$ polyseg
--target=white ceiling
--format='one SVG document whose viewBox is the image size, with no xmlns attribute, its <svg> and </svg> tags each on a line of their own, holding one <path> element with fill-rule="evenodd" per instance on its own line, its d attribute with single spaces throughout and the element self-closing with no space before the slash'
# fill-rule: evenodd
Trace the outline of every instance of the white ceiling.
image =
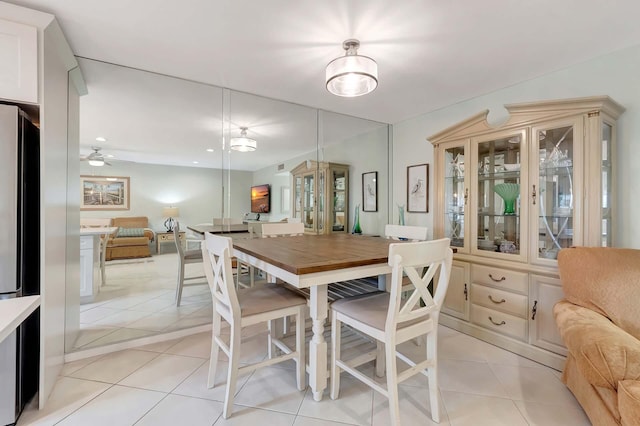
<svg viewBox="0 0 640 426">
<path fill-rule="evenodd" d="M 57 17 L 76 55 L 206 83 L 387 123 L 395 123 L 470 98 L 560 69 L 606 53 L 640 43 L 640 26 L 636 22 L 640 12 L 640 2 L 636 0 L 482 0 L 398 0 L 392 1 L 354 0 L 294 1 L 288 0 L 183 0 L 179 1 L 153 0 L 15 0 L 9 2 L 52 13 Z M 375 58 L 379 67 L 379 86 L 373 93 L 359 98 L 339 98 L 328 93 L 324 86 L 324 68 L 329 61 L 343 54 L 341 44 L 347 37 L 361 40 L 360 53 Z M 100 91 L 99 83 L 87 73 L 89 90 Z"/>
</svg>

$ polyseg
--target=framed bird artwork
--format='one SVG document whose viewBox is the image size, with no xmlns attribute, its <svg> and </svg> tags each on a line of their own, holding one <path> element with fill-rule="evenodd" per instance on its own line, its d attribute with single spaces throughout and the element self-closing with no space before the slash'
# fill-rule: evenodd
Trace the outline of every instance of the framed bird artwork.
<svg viewBox="0 0 640 426">
<path fill-rule="evenodd" d="M 409 212 L 428 213 L 428 188 L 429 184 L 428 179 L 428 164 L 420 164 L 420 165 L 407 166 L 407 211 Z"/>
<path fill-rule="evenodd" d="M 377 171 L 372 172 L 362 173 L 362 179 L 363 211 L 368 212 L 377 212 L 378 209 L 377 204 Z"/>
</svg>

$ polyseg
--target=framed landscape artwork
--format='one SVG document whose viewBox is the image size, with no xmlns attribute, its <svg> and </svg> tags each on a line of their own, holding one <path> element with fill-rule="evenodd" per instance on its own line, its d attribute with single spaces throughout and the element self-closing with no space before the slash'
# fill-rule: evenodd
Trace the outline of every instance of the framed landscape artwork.
<svg viewBox="0 0 640 426">
<path fill-rule="evenodd" d="M 421 165 L 407 166 L 407 211 L 410 212 L 428 213 L 428 164 L 419 164 Z"/>
<path fill-rule="evenodd" d="M 375 212 L 378 210 L 377 205 L 377 172 L 368 172 L 362 174 L 362 184 L 363 206 L 363 211 L 368 212 Z"/>
<path fill-rule="evenodd" d="M 130 177 L 83 176 L 80 177 L 81 199 L 80 210 L 129 210 L 130 191 L 129 187 L 130 181 Z"/>
</svg>

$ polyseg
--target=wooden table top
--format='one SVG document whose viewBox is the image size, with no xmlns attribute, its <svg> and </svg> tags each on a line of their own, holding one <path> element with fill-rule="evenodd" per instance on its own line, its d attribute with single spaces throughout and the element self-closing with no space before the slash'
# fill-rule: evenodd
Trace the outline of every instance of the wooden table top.
<svg viewBox="0 0 640 426">
<path fill-rule="evenodd" d="M 388 262 L 389 244 L 400 241 L 377 237 L 361 236 L 341 233 L 326 235 L 308 235 L 291 237 L 251 239 L 239 241 L 234 241 L 234 248 L 259 259 L 292 273 L 298 275 L 384 263 Z"/>
</svg>

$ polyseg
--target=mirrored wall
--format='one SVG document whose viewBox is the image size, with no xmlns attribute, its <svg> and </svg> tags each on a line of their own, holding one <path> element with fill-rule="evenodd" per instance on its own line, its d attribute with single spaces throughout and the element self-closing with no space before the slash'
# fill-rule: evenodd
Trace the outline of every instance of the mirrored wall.
<svg viewBox="0 0 640 426">
<path fill-rule="evenodd" d="M 153 234 L 147 245 L 149 255 L 115 257 L 105 262 L 105 279 L 89 297 L 85 289 L 68 286 L 66 351 L 72 352 L 208 324 L 211 319 L 211 299 L 206 282 L 184 288 L 181 305 L 176 307 L 175 297 L 179 263 L 173 234 L 167 231 L 167 206 L 184 234 L 178 234 L 187 248 L 196 247 L 200 235 L 188 228 L 209 225 L 225 217 L 230 221 L 222 223 L 275 222 L 299 216 L 309 232 L 351 232 L 357 206 L 362 233 L 380 235 L 389 219 L 389 125 L 240 92 L 86 59 L 79 59 L 89 93 L 80 99 L 80 173 L 82 182 L 117 178 L 126 182 L 127 205 L 90 205 L 81 197 L 81 224 L 94 223 L 97 219 L 138 218 Z M 314 178 L 325 183 L 323 191 L 305 192 L 301 171 L 314 173 Z M 267 203 L 252 203 L 252 188 L 268 188 Z M 91 166 L 87 160 L 96 147 L 109 165 Z M 231 150 L 231 144 L 242 143 L 242 137 L 255 142 L 255 150 Z M 186 276 L 203 275 L 201 263 L 186 265 Z M 303 210 L 303 194 L 307 196 L 307 215 Z M 248 234 L 237 233 L 239 238 L 247 238 Z"/>
</svg>

